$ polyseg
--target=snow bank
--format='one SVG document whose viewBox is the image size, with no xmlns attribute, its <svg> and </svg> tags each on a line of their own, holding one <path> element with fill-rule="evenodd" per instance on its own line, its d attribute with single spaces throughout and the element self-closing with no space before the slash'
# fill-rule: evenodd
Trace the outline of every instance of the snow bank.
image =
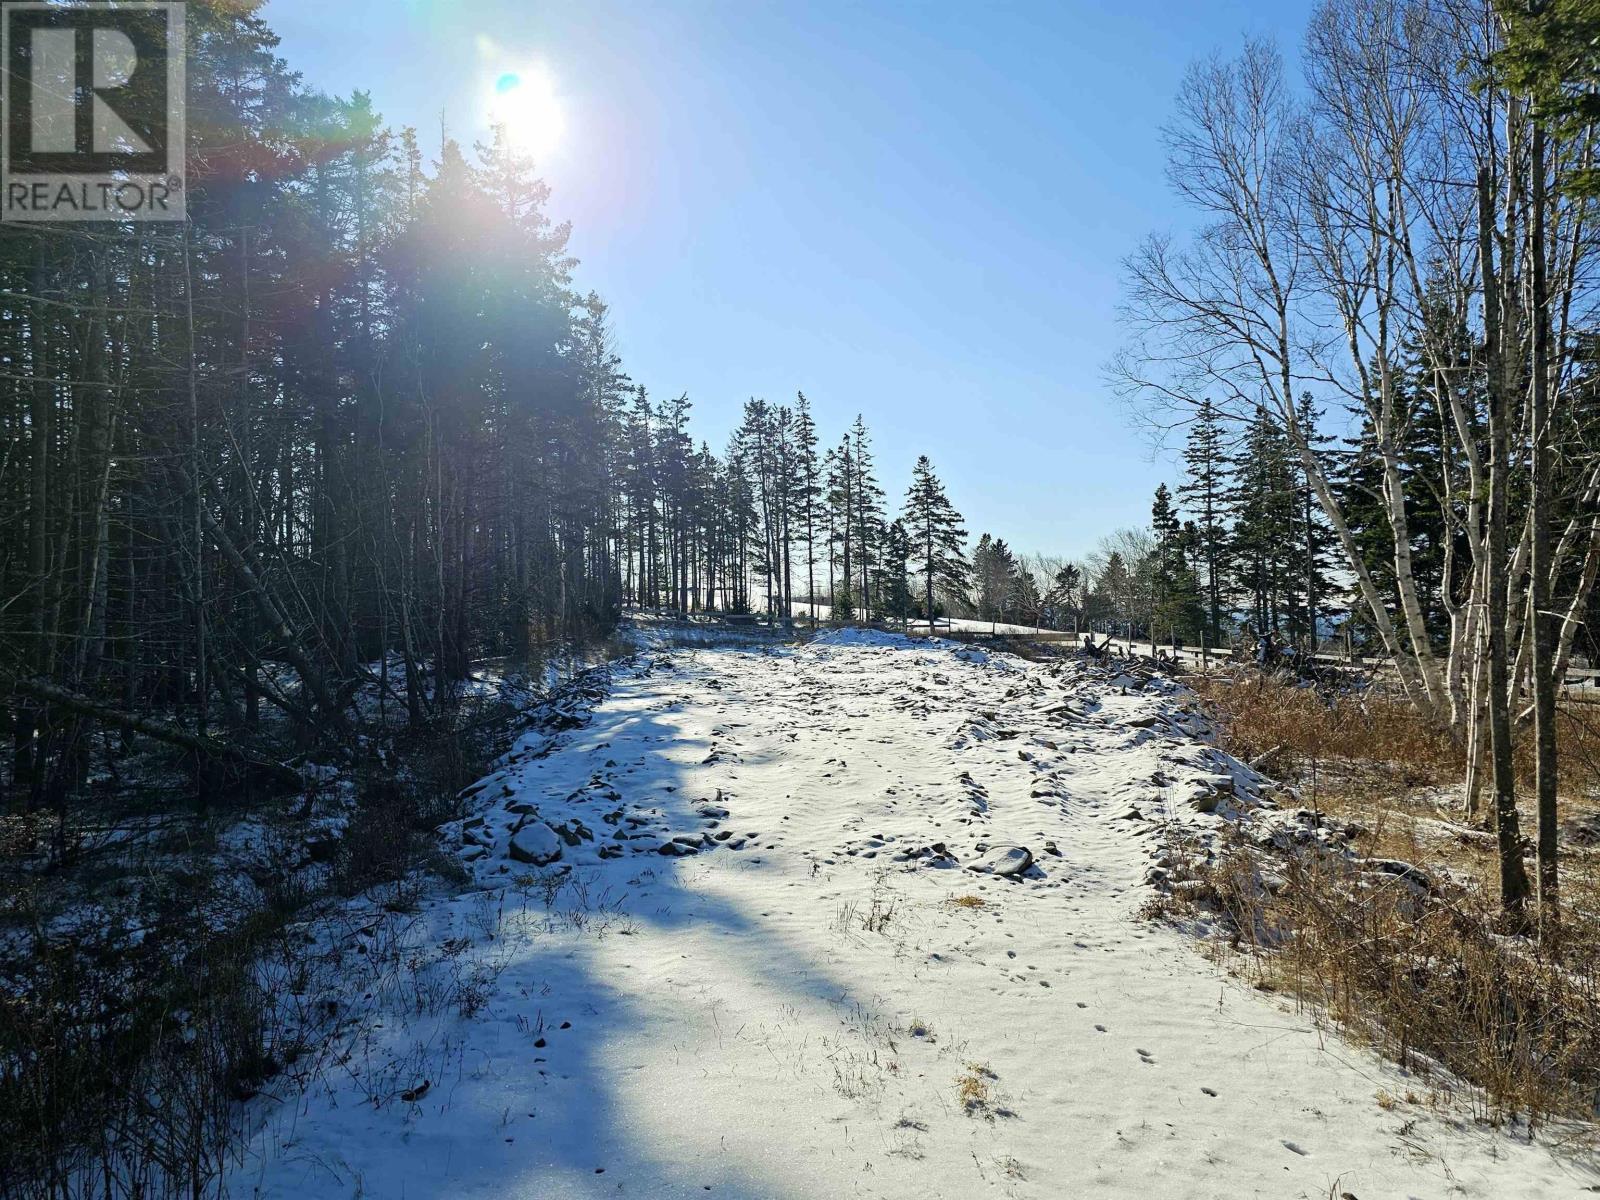
<svg viewBox="0 0 1600 1200">
<path fill-rule="evenodd" d="M 846 627 L 819 633 L 809 642 L 810 646 L 818 648 L 875 648 L 905 650 L 949 647 L 953 644 L 937 639 L 915 638 L 902 634 L 870 628 Z"/>
</svg>

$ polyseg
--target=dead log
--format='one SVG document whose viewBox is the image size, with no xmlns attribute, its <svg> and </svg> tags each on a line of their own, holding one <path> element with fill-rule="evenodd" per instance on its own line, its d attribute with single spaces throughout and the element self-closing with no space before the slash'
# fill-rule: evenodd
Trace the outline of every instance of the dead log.
<svg viewBox="0 0 1600 1200">
<path fill-rule="evenodd" d="M 244 553 L 236 546 L 206 508 L 201 507 L 200 517 L 205 530 L 239 579 L 261 618 L 280 643 L 280 650 L 296 672 L 321 713 L 340 735 L 348 735 L 349 729 L 342 708 L 331 698 L 322 675 L 300 648 L 299 641 L 287 618 Z"/>
<path fill-rule="evenodd" d="M 15 679 L 11 685 L 15 691 L 71 712 L 188 750 L 206 761 L 227 765 L 250 779 L 258 779 L 278 790 L 297 791 L 304 785 L 300 773 L 293 768 L 240 747 L 197 735 L 173 725 L 118 709 L 46 681 L 34 679 Z"/>
</svg>

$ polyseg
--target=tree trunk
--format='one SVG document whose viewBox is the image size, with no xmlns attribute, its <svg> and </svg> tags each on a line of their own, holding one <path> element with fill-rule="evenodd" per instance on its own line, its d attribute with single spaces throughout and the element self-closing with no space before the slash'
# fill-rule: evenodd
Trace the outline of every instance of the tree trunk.
<svg viewBox="0 0 1600 1200">
<path fill-rule="evenodd" d="M 1556 685 L 1549 589 L 1551 582 L 1549 511 L 1551 483 L 1550 359 L 1550 319 L 1546 261 L 1545 207 L 1546 203 L 1545 137 L 1543 128 L 1535 121 L 1531 133 L 1530 174 L 1531 210 L 1529 252 L 1531 256 L 1532 354 L 1530 390 L 1531 476 L 1529 511 L 1531 548 L 1529 609 L 1532 656 L 1531 670 L 1535 709 L 1539 931 L 1541 943 L 1554 943 L 1559 918 L 1557 826 L 1558 767 L 1556 733 Z"/>
<path fill-rule="evenodd" d="M 1490 439 L 1490 490 L 1487 539 L 1488 706 L 1500 872 L 1502 910 L 1509 926 L 1520 932 L 1526 922 L 1525 904 L 1530 886 L 1521 860 L 1521 839 L 1515 797 L 1515 780 L 1508 686 L 1506 527 L 1509 483 L 1508 382 L 1503 371 L 1504 355 L 1498 281 L 1494 255 L 1494 215 L 1490 176 L 1486 166 L 1478 172 L 1480 270 L 1483 278 L 1484 320 L 1488 360 L 1488 419 Z"/>
</svg>

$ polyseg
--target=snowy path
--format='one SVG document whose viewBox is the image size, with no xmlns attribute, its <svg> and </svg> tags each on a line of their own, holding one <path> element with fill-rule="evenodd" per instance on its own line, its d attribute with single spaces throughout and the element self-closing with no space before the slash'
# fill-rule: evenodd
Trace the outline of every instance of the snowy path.
<svg viewBox="0 0 1600 1200">
<path fill-rule="evenodd" d="M 752 1197 L 1482 1197 L 1579 1195 L 1598 1181 L 1572 1162 L 1414 1104 L 1382 1110 L 1375 1096 L 1420 1087 L 1365 1053 L 1320 1035 L 1281 1002 L 1231 982 L 1176 934 L 1138 921 L 1150 826 L 1128 812 L 1157 806 L 1190 776 L 1218 770 L 1212 751 L 1154 718 L 1178 707 L 1171 695 L 1124 694 L 1100 681 L 969 650 L 862 645 L 838 644 L 772 652 L 702 650 L 643 655 L 582 727 L 541 756 L 533 736 L 479 795 L 488 821 L 465 832 L 480 890 L 425 906 L 413 936 L 483 970 L 482 1006 L 472 1017 L 400 1003 L 305 1100 L 272 1114 L 233 1182 L 234 1193 L 281 1197 Z M 505 860 L 509 831 L 529 807 L 567 830 L 576 877 L 546 905 L 526 866 Z M 976 873 L 963 865 L 1003 842 L 1029 846 L 1039 863 L 1021 880 Z M 431 1086 L 411 1103 L 372 1085 L 373 1078 Z M 661 853 L 672 836 L 696 853 Z"/>
</svg>

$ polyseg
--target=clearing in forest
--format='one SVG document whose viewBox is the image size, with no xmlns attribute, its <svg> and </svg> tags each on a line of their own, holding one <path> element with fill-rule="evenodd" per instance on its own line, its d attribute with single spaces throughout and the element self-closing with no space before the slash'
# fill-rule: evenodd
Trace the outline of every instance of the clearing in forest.
<svg viewBox="0 0 1600 1200">
<path fill-rule="evenodd" d="M 1571 1196 L 1598 1182 L 1574 1159 L 1473 1124 L 1415 1078 L 1317 1029 L 1280 998 L 1250 990 L 1211 965 L 1180 932 L 1139 919 L 1165 821 L 1219 821 L 1233 808 L 1259 804 L 1272 785 L 1213 748 L 1180 689 L 1072 658 L 1046 663 L 887 635 L 844 631 L 802 646 L 648 651 L 615 666 L 608 693 L 576 729 L 528 735 L 472 795 L 473 815 L 443 832 L 471 882 L 379 928 L 350 926 L 337 950 L 346 966 L 315 981 L 350 1012 L 326 1067 L 304 1097 L 263 1106 L 261 1124 L 232 1187 L 265 1197 L 901 1197 L 1040 1196 Z"/>
</svg>

